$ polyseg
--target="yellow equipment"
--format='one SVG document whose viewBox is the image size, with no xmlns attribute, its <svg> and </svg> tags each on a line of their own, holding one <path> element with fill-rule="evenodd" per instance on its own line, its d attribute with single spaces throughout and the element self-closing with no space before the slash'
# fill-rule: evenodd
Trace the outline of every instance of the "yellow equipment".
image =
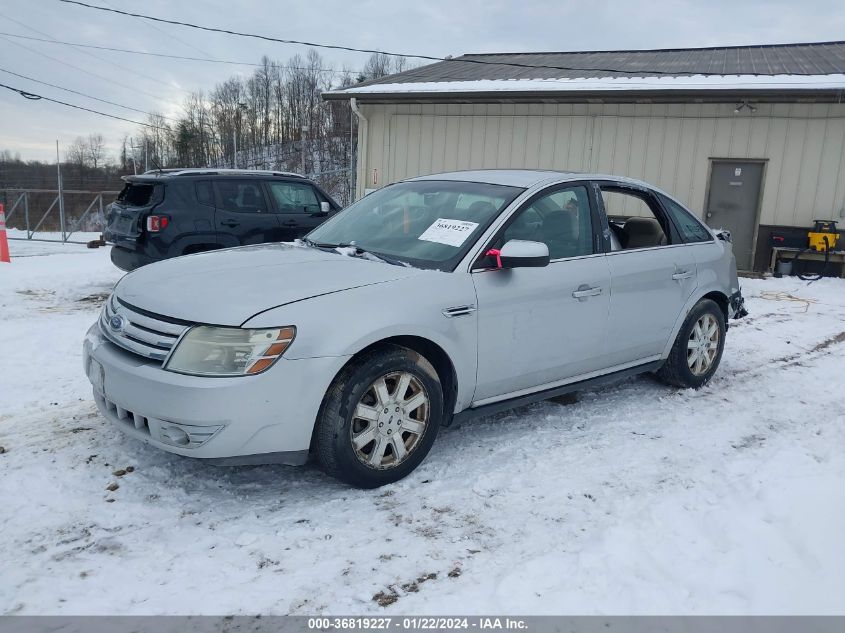
<svg viewBox="0 0 845 633">
<path fill-rule="evenodd" d="M 819 252 L 825 252 L 834 250 L 838 239 L 838 234 L 835 221 L 829 220 L 814 220 L 814 228 L 808 234 L 809 249 Z"/>
</svg>

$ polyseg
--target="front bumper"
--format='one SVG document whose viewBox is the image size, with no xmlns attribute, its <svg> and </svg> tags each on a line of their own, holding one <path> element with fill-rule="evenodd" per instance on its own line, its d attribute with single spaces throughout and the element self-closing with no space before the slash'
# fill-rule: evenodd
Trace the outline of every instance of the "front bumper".
<svg viewBox="0 0 845 633">
<path fill-rule="evenodd" d="M 748 312 L 745 306 L 744 298 L 742 297 L 741 290 L 738 290 L 729 297 L 729 318 L 736 319 L 742 318 L 748 315 Z"/>
<path fill-rule="evenodd" d="M 84 370 L 92 383 L 95 400 L 102 414 L 124 433 L 169 452 L 229 464 L 281 463 L 299 465 L 307 459 L 313 428 L 322 399 L 331 382 L 349 357 L 326 357 L 296 360 L 281 359 L 266 372 L 253 376 L 218 378 L 190 376 L 164 371 L 159 362 L 147 360 L 121 349 L 104 338 L 95 323 L 87 332 L 83 348 Z"/>
</svg>

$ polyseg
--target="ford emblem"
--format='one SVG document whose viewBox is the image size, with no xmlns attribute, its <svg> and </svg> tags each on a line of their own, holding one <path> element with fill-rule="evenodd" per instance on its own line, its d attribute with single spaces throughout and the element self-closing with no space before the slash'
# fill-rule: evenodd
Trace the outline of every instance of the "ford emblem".
<svg viewBox="0 0 845 633">
<path fill-rule="evenodd" d="M 110 318 L 109 323 L 111 329 L 117 332 L 121 331 L 123 329 L 125 322 L 124 318 L 120 315 L 116 314 Z"/>
</svg>

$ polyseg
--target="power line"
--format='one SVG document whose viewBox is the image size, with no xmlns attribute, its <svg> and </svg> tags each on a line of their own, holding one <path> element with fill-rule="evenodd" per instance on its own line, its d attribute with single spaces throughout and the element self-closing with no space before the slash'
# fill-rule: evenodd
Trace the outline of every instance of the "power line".
<svg viewBox="0 0 845 633">
<path fill-rule="evenodd" d="M 163 34 L 173 40 L 184 46 L 192 49 L 200 53 L 210 61 L 216 61 L 213 55 L 186 41 L 152 24 L 147 24 L 148 27 Z M 115 8 L 114 5 L 106 0 L 101 0 L 102 3 L 110 7 Z"/>
<path fill-rule="evenodd" d="M 164 86 L 170 88 L 169 84 L 157 78 L 137 70 L 127 67 L 105 58 L 85 50 L 79 50 L 79 52 L 88 56 L 132 74 L 133 74 Z M 0 13 L 0 16 L 25 28 L 33 32 L 46 37 L 50 37 L 50 35 L 4 14 Z"/>
<path fill-rule="evenodd" d="M 78 105 L 72 104 L 34 93 L 26 91 L 0 83 L 0 87 L 4 88 L 17 93 L 26 99 L 35 101 L 40 100 L 44 100 L 72 108 L 89 112 L 102 116 L 156 129 L 168 129 L 163 127 L 143 122 L 136 121 L 84 107 Z"/>
<path fill-rule="evenodd" d="M 51 60 L 92 76 L 106 82 L 111 83 L 134 92 L 144 94 L 157 100 L 165 102 L 181 107 L 181 105 L 176 102 L 143 90 L 137 87 L 128 85 L 106 77 L 85 69 L 32 48 L 4 37 L 0 35 L 0 38 L 9 43 Z"/>
<path fill-rule="evenodd" d="M 5 69 L 0 66 L 0 71 L 20 78 L 67 92 L 79 95 L 84 97 L 90 99 L 136 112 L 147 115 L 154 116 L 158 116 L 173 121 L 178 121 L 176 119 L 162 115 L 156 115 L 152 113 L 132 107 L 121 104 L 89 95 L 85 93 L 43 81 Z"/>
<path fill-rule="evenodd" d="M 259 67 L 264 65 L 260 63 L 237 61 L 201 58 L 143 51 L 119 48 L 77 43 L 45 38 L 40 38 L 4 32 L 0 32 L 0 36 L 2 36 L 77 47 L 149 56 L 182 60 Z M 277 68 L 296 70 L 311 70 L 310 68 L 299 66 L 275 64 Z M 335 69 L 321 68 L 314 69 L 322 72 L 339 73 L 343 72 Z M 358 71 L 353 70 L 348 72 L 354 73 Z"/>
<path fill-rule="evenodd" d="M 60 0 L 60 2 L 112 13 L 211 32 L 220 33 L 286 44 L 302 45 L 311 47 L 362 53 L 387 55 L 392 57 L 413 58 L 439 62 L 448 61 L 481 65 L 506 66 L 533 69 L 543 69 L 567 71 L 582 71 L 620 73 L 630 75 L 634 75 L 646 73 L 650 75 L 679 75 L 677 71 L 662 71 L 646 69 L 640 69 L 636 71 L 599 67 L 579 67 L 531 64 L 517 62 L 491 61 L 476 59 L 464 59 L 456 60 L 450 57 L 445 57 L 417 54 L 400 53 L 332 44 L 324 44 L 299 40 L 276 38 L 264 35 L 236 31 L 199 25 L 192 23 L 168 19 L 85 3 L 79 0 Z"/>
</svg>

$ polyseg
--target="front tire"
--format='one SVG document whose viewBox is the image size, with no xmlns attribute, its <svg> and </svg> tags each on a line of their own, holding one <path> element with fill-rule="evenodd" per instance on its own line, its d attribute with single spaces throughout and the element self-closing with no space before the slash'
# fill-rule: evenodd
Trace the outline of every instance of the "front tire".
<svg viewBox="0 0 845 633">
<path fill-rule="evenodd" d="M 674 386 L 697 389 L 707 383 L 718 368 L 724 350 L 726 327 L 724 314 L 718 304 L 709 299 L 702 299 L 693 308 L 687 316 L 679 331 L 668 358 L 657 374 L 663 381 Z"/>
<path fill-rule="evenodd" d="M 356 487 L 373 488 L 392 483 L 405 477 L 421 463 L 431 448 L 443 419 L 443 393 L 437 372 L 427 359 L 410 349 L 394 345 L 388 345 L 374 350 L 352 361 L 335 379 L 324 398 L 317 420 L 315 434 L 315 450 L 317 459 L 325 472 Z"/>
</svg>

